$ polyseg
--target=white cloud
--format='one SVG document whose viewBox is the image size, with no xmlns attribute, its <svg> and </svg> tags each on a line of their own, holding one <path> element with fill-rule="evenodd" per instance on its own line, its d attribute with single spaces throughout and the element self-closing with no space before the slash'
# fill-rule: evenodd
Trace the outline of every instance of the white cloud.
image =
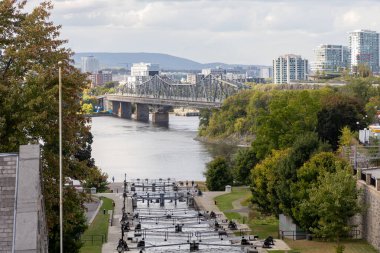
<svg viewBox="0 0 380 253">
<path fill-rule="evenodd" d="M 62 36 L 70 40 L 69 45 L 76 51 L 161 52 L 190 58 L 197 61 L 206 62 L 218 61 L 242 63 L 270 64 L 272 58 L 284 53 L 300 53 L 311 60 L 312 49 L 320 43 L 342 43 L 346 44 L 348 31 L 360 28 L 366 28 L 380 31 L 380 2 L 376 0 L 268 0 L 53 0 L 55 7 L 52 18 L 55 23 L 63 25 Z M 36 5 L 40 0 L 31 0 L 29 5 Z"/>
</svg>

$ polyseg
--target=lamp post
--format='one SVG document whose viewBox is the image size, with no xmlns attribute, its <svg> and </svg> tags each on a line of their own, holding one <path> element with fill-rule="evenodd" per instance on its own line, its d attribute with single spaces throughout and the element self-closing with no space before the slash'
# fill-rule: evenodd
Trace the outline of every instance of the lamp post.
<svg viewBox="0 0 380 253">
<path fill-rule="evenodd" d="M 62 209 L 63 204 L 62 179 L 62 87 L 61 72 L 61 68 L 62 62 L 60 61 L 58 62 L 59 70 L 59 213 L 60 233 L 60 253 L 63 253 L 63 207 Z"/>
</svg>

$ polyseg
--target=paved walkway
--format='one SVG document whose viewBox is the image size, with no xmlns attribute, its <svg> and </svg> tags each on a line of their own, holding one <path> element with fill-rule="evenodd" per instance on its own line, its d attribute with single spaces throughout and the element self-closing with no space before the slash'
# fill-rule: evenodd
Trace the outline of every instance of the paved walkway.
<svg viewBox="0 0 380 253">
<path fill-rule="evenodd" d="M 206 211 L 214 211 L 218 216 L 218 214 L 221 215 L 222 219 L 226 219 L 226 218 L 223 212 L 221 212 L 217 206 L 215 204 L 214 198 L 221 195 L 226 194 L 226 192 L 222 191 L 217 191 L 213 192 L 202 192 L 202 196 L 197 196 L 196 195 L 195 200 L 199 208 Z"/>
<path fill-rule="evenodd" d="M 97 200 L 99 199 L 94 199 L 94 201 L 92 202 L 88 202 L 84 203 L 84 207 L 85 206 L 87 210 L 86 213 L 86 217 L 88 225 L 90 225 L 97 214 L 99 206 L 101 205 L 101 201 Z"/>
</svg>

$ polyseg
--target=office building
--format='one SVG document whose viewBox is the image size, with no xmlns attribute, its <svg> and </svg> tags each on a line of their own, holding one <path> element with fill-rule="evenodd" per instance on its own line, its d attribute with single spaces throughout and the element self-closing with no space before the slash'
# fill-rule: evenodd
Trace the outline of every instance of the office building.
<svg viewBox="0 0 380 253">
<path fill-rule="evenodd" d="M 340 45 L 323 44 L 314 49 L 315 61 L 312 62 L 311 66 L 311 70 L 316 73 L 316 72 L 323 73 L 321 72 L 329 73 L 333 73 L 345 69 L 349 66 L 349 51 L 348 47 Z"/>
<path fill-rule="evenodd" d="M 357 66 L 363 64 L 369 66 L 372 72 L 377 73 L 379 72 L 379 33 L 374 31 L 366 30 L 357 30 L 349 33 L 349 43 L 351 66 L 351 71 L 356 73 Z"/>
<path fill-rule="evenodd" d="M 279 84 L 295 82 L 305 80 L 307 80 L 308 72 L 308 60 L 302 58 L 298 55 L 288 54 L 279 57 L 273 60 L 273 80 L 275 84 Z"/>
<path fill-rule="evenodd" d="M 86 57 L 82 57 L 81 60 L 81 71 L 84 73 L 97 73 L 99 70 L 99 61 L 93 56 L 88 56 Z"/>
</svg>

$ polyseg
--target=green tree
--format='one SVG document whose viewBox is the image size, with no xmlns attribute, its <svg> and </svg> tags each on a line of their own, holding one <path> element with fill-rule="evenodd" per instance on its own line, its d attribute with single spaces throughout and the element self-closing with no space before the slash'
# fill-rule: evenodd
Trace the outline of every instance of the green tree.
<svg viewBox="0 0 380 253">
<path fill-rule="evenodd" d="M 329 150 L 330 147 L 319 140 L 316 133 L 306 133 L 303 135 L 298 136 L 295 140 L 287 155 L 283 156 L 277 167 L 276 174 L 277 179 L 278 177 L 278 182 L 275 187 L 276 194 L 280 207 L 281 211 L 286 214 L 292 216 L 292 210 L 296 204 L 296 200 L 292 193 L 292 189 L 293 185 L 297 182 L 297 173 L 300 168 L 305 162 L 309 160 L 312 155 L 321 151 Z"/>
<path fill-rule="evenodd" d="M 98 193 L 99 192 L 103 192 L 108 189 L 108 184 L 107 180 L 108 176 L 106 173 L 102 173 L 98 168 L 94 167 L 88 169 L 88 177 L 87 175 L 86 180 L 84 183 L 84 187 L 86 188 L 90 188 L 95 187 Z"/>
<path fill-rule="evenodd" d="M 233 159 L 233 170 L 236 183 L 248 185 L 250 182 L 250 173 L 254 166 L 259 162 L 256 156 L 256 153 L 253 148 L 250 148 L 246 149 L 240 149 L 235 155 Z"/>
<path fill-rule="evenodd" d="M 242 132 L 246 132 L 245 123 L 247 119 L 247 107 L 250 98 L 252 94 L 252 91 L 248 90 L 246 91 L 242 91 L 235 95 L 227 98 L 223 103 L 222 108 L 216 113 L 212 113 L 211 118 L 209 114 L 205 114 L 204 118 L 202 114 L 202 126 L 205 126 L 205 123 L 208 122 L 207 127 L 199 133 L 204 136 L 213 137 L 217 137 L 221 138 L 234 134 L 235 126 L 235 121 L 240 120 L 241 127 L 238 128 Z"/>
<path fill-rule="evenodd" d="M 379 119 L 377 113 L 379 109 L 380 111 L 380 96 L 376 96 L 369 98 L 369 100 L 365 107 L 366 114 L 368 115 L 368 119 L 370 123 L 379 123 Z"/>
<path fill-rule="evenodd" d="M 251 183 L 252 199 L 252 203 L 257 204 L 258 208 L 262 211 L 266 213 L 278 214 L 281 212 L 279 206 L 279 201 L 278 197 L 276 193 L 276 186 L 279 181 L 277 170 L 280 163 L 284 157 L 288 156 L 290 149 L 284 150 L 273 150 L 272 153 L 255 166 L 251 173 Z"/>
<path fill-rule="evenodd" d="M 334 173 L 325 172 L 318 178 L 318 182 L 312 186 L 308 192 L 309 198 L 304 200 L 300 206 L 301 211 L 309 212 L 317 218 L 309 230 L 317 236 L 327 238 L 334 239 L 337 243 L 339 248 L 341 238 L 347 235 L 353 227 L 349 223 L 349 219 L 361 211 L 358 200 L 359 191 L 356 188 L 356 181 L 348 171 L 344 170 L 339 170 Z"/>
<path fill-rule="evenodd" d="M 346 95 L 338 94 L 332 94 L 323 98 L 323 104 L 322 108 L 318 113 L 318 125 L 317 130 L 318 134 L 321 139 L 330 143 L 335 151 L 338 147 L 338 143 L 342 128 L 346 126 L 350 128 L 351 130 L 356 131 L 362 128 L 367 125 L 367 121 L 365 117 L 365 112 L 363 106 L 357 99 L 350 97 Z"/>
<path fill-rule="evenodd" d="M 297 171 L 297 181 L 291 185 L 293 206 L 292 209 L 292 216 L 302 228 L 306 230 L 317 225 L 317 221 L 318 217 L 310 210 L 300 207 L 300 204 L 309 198 L 309 191 L 311 187 L 317 184 L 319 177 L 325 173 L 335 173 L 338 171 L 349 171 L 349 164 L 343 160 L 337 157 L 334 153 L 330 152 L 322 152 L 313 156 L 308 162 L 304 163 L 302 167 Z"/>
<path fill-rule="evenodd" d="M 216 157 L 215 159 L 208 163 L 207 164 L 205 175 L 206 177 L 206 184 L 209 190 L 214 191 L 220 191 L 224 190 L 226 185 L 232 185 L 233 183 L 233 178 L 231 170 L 229 165 L 227 161 L 224 157 Z"/>
<path fill-rule="evenodd" d="M 266 111 L 261 110 L 255 119 L 254 131 L 256 135 L 256 139 L 253 143 L 253 146 L 257 152 L 258 158 L 262 159 L 273 149 L 280 149 L 292 146 L 294 139 L 307 132 L 311 132 L 315 130 L 317 125 L 317 114 L 320 109 L 320 92 L 316 91 L 273 91 L 268 110 Z"/>
<path fill-rule="evenodd" d="M 199 120 L 199 135 L 202 136 L 202 131 L 206 129 L 208 127 L 210 119 L 212 115 L 212 110 L 210 109 L 200 109 Z"/>
</svg>

